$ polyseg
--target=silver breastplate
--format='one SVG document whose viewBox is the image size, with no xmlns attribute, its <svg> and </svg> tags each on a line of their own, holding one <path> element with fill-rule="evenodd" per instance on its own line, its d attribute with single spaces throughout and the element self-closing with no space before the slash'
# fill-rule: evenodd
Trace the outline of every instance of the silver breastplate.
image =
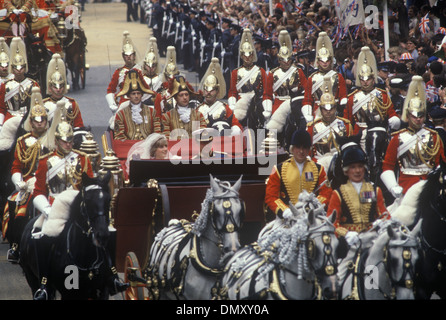
<svg viewBox="0 0 446 320">
<path fill-rule="evenodd" d="M 9 112 L 14 115 L 19 115 L 23 116 L 26 112 L 30 104 L 30 98 L 33 85 L 33 82 L 31 82 L 27 85 L 23 85 L 15 80 L 11 80 L 5 83 L 5 87 L 6 95 L 17 87 L 18 87 L 18 91 L 9 99 L 6 102 L 7 107 Z"/>
<path fill-rule="evenodd" d="M 313 146 L 319 155 L 324 155 L 328 153 L 332 153 L 337 151 L 335 139 L 335 134 L 332 132 L 336 132 L 340 136 L 345 137 L 347 134 L 347 129 L 343 121 L 339 119 L 336 119 L 333 125 L 330 126 L 328 125 L 321 121 L 317 122 L 313 127 L 313 139 L 316 137 L 321 137 L 317 141 L 313 143 Z"/>
<path fill-rule="evenodd" d="M 405 174 L 416 175 L 422 175 L 426 174 L 430 171 L 434 164 L 433 160 L 436 156 L 431 154 L 434 147 L 434 141 L 432 133 L 426 130 L 426 134 L 418 138 L 410 143 L 408 150 L 399 156 L 398 159 L 401 171 Z M 414 136 L 414 132 L 406 131 L 399 134 L 399 146 L 402 146 Z"/>
<path fill-rule="evenodd" d="M 354 115 L 355 120 L 360 127 L 367 127 L 366 122 L 381 121 L 385 120 L 387 116 L 385 112 L 381 113 L 379 107 L 383 102 L 383 93 L 377 90 L 373 90 L 369 93 L 365 93 L 365 92 L 361 90 L 354 95 L 353 102 L 353 107 L 359 103 L 364 99 L 366 99 Z M 367 99 L 365 98 L 370 97 Z"/>
<path fill-rule="evenodd" d="M 298 69 L 296 69 L 296 71 L 291 74 L 280 86 L 274 93 L 277 96 L 291 96 L 292 92 L 291 89 L 292 89 L 299 85 L 300 80 L 299 78 Z M 283 75 L 288 71 L 284 71 L 280 68 L 279 68 L 273 73 L 274 83 L 275 83 L 280 80 L 279 79 L 283 78 Z"/>
<path fill-rule="evenodd" d="M 81 157 L 66 157 L 63 159 L 56 155 L 48 157 L 47 163 L 48 171 L 49 172 L 56 166 L 59 168 L 54 176 L 48 180 L 48 184 L 50 193 L 54 195 L 62 192 L 69 189 L 74 189 L 76 185 L 80 180 L 80 173 L 82 172 Z M 59 161 L 64 161 L 64 165 L 58 167 Z"/>
<path fill-rule="evenodd" d="M 258 89 L 259 91 L 263 91 L 263 86 L 260 68 L 258 71 L 253 73 L 249 79 L 249 80 L 245 82 L 243 86 L 240 88 L 239 92 L 244 93 L 253 91 L 254 89 Z M 249 70 L 243 67 L 242 67 L 238 69 L 237 76 L 237 83 L 243 79 L 247 73 L 249 73 L 251 69 Z"/>
<path fill-rule="evenodd" d="M 325 75 L 324 73 L 318 72 L 311 76 L 313 88 L 313 90 L 316 83 L 323 83 L 323 79 Z M 332 87 L 332 91 L 335 96 L 336 97 L 338 89 L 338 84 L 339 82 L 337 73 L 333 73 L 333 76 L 331 77 Z M 319 103 L 321 97 L 323 93 L 322 86 L 322 84 L 313 94 L 313 98 L 315 102 Z"/>
</svg>

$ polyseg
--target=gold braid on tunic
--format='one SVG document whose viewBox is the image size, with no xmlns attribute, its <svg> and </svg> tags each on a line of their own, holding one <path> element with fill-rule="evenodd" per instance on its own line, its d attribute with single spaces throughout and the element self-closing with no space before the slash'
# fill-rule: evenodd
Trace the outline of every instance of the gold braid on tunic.
<svg viewBox="0 0 446 320">
<path fill-rule="evenodd" d="M 349 210 L 352 220 L 355 225 L 360 226 L 360 231 L 366 230 L 368 227 L 370 222 L 369 219 L 370 210 L 372 205 L 372 202 L 361 203 L 360 198 L 357 192 L 352 183 L 349 180 L 347 183 L 342 185 L 339 189 L 346 204 Z M 360 192 L 369 192 L 374 191 L 373 186 L 369 183 L 363 182 Z M 342 221 L 340 225 L 347 226 L 347 224 L 342 224 Z"/>
</svg>

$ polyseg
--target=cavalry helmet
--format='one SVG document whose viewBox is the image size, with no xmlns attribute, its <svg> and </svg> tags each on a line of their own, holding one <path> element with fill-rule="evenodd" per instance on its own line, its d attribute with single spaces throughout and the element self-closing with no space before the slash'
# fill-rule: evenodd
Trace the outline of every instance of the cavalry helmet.
<svg viewBox="0 0 446 320">
<path fill-rule="evenodd" d="M 332 44 L 331 40 L 326 32 L 320 32 L 316 43 L 316 60 L 320 60 L 325 62 L 330 60 L 333 61 L 334 53 Z"/>
<path fill-rule="evenodd" d="M 67 92 L 66 70 L 64 62 L 59 53 L 54 53 L 48 65 L 47 72 L 47 94 L 49 95 L 51 94 L 50 89 L 49 91 L 50 86 L 57 88 L 64 88 L 64 94 L 68 93 Z"/>
<path fill-rule="evenodd" d="M 33 87 L 32 90 L 31 97 L 30 110 L 27 118 L 24 124 L 24 129 L 28 132 L 32 131 L 31 120 L 34 120 L 38 122 L 42 122 L 44 119 L 48 119 L 48 114 L 46 109 L 44 106 L 42 96 L 39 87 Z M 47 125 L 48 127 L 48 122 Z"/>
<path fill-rule="evenodd" d="M 164 68 L 164 72 L 166 79 L 166 80 L 175 76 L 179 74 L 180 73 L 178 69 L 177 70 L 176 57 L 176 50 L 174 46 L 169 46 L 167 47 L 166 58 L 166 64 Z"/>
<path fill-rule="evenodd" d="M 157 40 L 155 37 L 151 37 L 149 41 L 148 49 L 147 50 L 144 59 L 144 63 L 148 65 L 150 67 L 156 66 L 156 74 L 158 74 L 162 71 L 160 70 L 159 57 L 159 52 L 157 44 Z"/>
<path fill-rule="evenodd" d="M 403 108 L 401 119 L 402 121 L 407 122 L 408 120 L 408 114 L 412 114 L 413 116 L 418 117 L 426 116 L 426 102 L 425 85 L 422 77 L 417 75 L 412 77 L 404 103 Z"/>
<path fill-rule="evenodd" d="M 0 37 L 0 65 L 3 67 L 8 67 L 10 62 L 10 50 L 6 42 L 4 37 Z"/>
<path fill-rule="evenodd" d="M 209 91 L 216 89 L 220 89 L 218 94 L 217 99 L 223 99 L 226 94 L 226 83 L 220 66 L 219 59 L 214 57 L 211 62 L 200 84 L 200 90 L 207 89 L 205 90 Z"/>
<path fill-rule="evenodd" d="M 323 88 L 323 94 L 321 95 L 320 102 L 320 107 L 326 109 L 326 110 L 330 110 L 334 107 L 336 103 L 335 98 L 332 91 L 332 81 L 330 76 L 329 75 L 325 75 L 323 79 L 322 90 Z"/>
<path fill-rule="evenodd" d="M 133 43 L 133 42 L 128 31 L 124 31 L 123 34 L 123 38 L 122 53 L 126 55 L 130 55 L 134 53 L 136 53 Z"/>
<path fill-rule="evenodd" d="M 361 47 L 361 51 L 358 56 L 356 82 L 356 86 L 361 87 L 360 80 L 367 80 L 373 77 L 377 83 L 377 77 L 378 73 L 376 60 L 374 55 L 368 46 Z"/>
<path fill-rule="evenodd" d="M 253 63 L 257 61 L 257 55 L 255 49 L 251 30 L 247 28 L 244 28 L 240 43 L 240 54 L 246 56 L 254 55 Z"/>
<path fill-rule="evenodd" d="M 28 66 L 27 59 L 26 46 L 23 40 L 19 37 L 14 37 L 11 42 L 10 49 L 10 67 L 14 67 L 20 70 L 20 69 L 25 68 L 25 72 L 28 72 Z"/>
<path fill-rule="evenodd" d="M 292 57 L 293 51 L 291 38 L 287 30 L 282 30 L 279 35 L 278 40 L 280 47 L 278 54 L 277 53 L 278 58 L 282 59 L 286 61 Z"/>
</svg>

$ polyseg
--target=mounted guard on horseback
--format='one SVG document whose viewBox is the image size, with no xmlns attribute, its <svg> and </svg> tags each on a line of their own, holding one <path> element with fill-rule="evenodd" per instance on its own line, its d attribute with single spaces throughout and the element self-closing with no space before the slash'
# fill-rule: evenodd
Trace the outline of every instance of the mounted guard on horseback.
<svg viewBox="0 0 446 320">
<path fill-rule="evenodd" d="M 33 205 L 41 213 L 37 220 L 31 220 L 23 235 L 22 241 L 28 244 L 21 249 L 21 256 L 27 253 L 27 261 L 32 261 L 28 246 L 32 243 L 36 249 L 37 273 L 34 277 L 38 277 L 40 286 L 34 293 L 34 300 L 46 300 L 53 297 L 52 288 L 56 279 L 51 279 L 51 261 L 56 258 L 51 248 L 57 242 L 69 219 L 69 209 L 78 194 L 77 190 L 82 190 L 83 181 L 94 176 L 89 158 L 82 152 L 72 149 L 72 144 L 74 136 L 72 127 L 68 122 L 62 121 L 57 125 L 55 135 L 56 149 L 40 159 L 38 168 L 35 175 L 36 179 L 33 195 Z M 107 273 L 108 285 L 112 294 L 125 290 L 127 286 L 120 282 L 115 268 L 111 264 L 110 258 L 106 252 L 104 264 L 108 266 Z M 33 268 L 24 261 L 22 267 Z M 103 199 L 96 199 L 96 201 L 103 201 Z"/>
</svg>

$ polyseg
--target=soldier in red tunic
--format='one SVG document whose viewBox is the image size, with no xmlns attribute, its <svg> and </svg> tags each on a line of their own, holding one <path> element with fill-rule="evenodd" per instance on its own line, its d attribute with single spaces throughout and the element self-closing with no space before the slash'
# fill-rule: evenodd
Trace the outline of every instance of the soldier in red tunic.
<svg viewBox="0 0 446 320">
<path fill-rule="evenodd" d="M 105 97 L 108 104 L 113 114 L 115 114 L 118 109 L 118 106 L 121 101 L 122 97 L 118 100 L 116 96 L 122 89 L 126 73 L 135 66 L 136 62 L 136 52 L 128 31 L 124 31 L 123 36 L 122 56 L 124 61 L 124 66 L 116 69 L 109 84 L 107 89 L 107 93 Z"/>
<path fill-rule="evenodd" d="M 302 112 L 307 122 L 307 123 L 313 120 L 315 115 L 319 114 L 318 110 L 320 97 L 323 93 L 322 85 L 324 76 L 327 75 L 331 77 L 333 90 L 335 98 L 338 103 L 338 114 L 343 117 L 343 110 L 347 102 L 347 92 L 345 80 L 342 74 L 333 70 L 333 63 L 334 53 L 331 41 L 326 32 L 320 32 L 316 44 L 316 63 L 319 69 L 308 77 L 303 101 L 302 102 Z"/>
<path fill-rule="evenodd" d="M 269 177 L 266 188 L 265 202 L 270 210 L 275 213 L 278 217 L 286 219 L 292 216 L 289 206 L 290 202 L 295 205 L 298 201 L 299 194 L 304 190 L 316 194 L 319 201 L 326 206 L 327 205 L 332 191 L 327 185 L 327 179 L 324 167 L 314 162 L 308 157 L 312 143 L 311 137 L 307 131 L 303 130 L 294 132 L 291 142 L 290 150 L 292 157 L 274 167 L 273 171 Z"/>
<path fill-rule="evenodd" d="M 441 139 L 436 131 L 424 126 L 426 118 L 426 106 L 425 87 L 424 82 L 421 76 L 413 76 L 403 107 L 402 120 L 408 123 L 408 127 L 394 133 L 390 142 L 383 162 L 381 178 L 386 187 L 395 198 L 399 198 L 403 196 L 411 186 L 421 180 L 427 179 L 428 173 L 440 163 L 440 158 L 444 158 L 444 147 Z M 398 170 L 398 181 L 396 178 L 394 170 Z"/>
</svg>

